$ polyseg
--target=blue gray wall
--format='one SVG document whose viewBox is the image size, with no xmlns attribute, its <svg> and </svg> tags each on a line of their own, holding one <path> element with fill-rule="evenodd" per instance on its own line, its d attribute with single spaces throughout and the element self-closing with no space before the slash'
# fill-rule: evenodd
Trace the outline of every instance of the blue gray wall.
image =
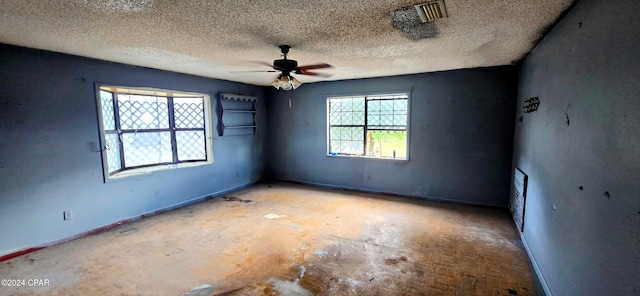
<svg viewBox="0 0 640 296">
<path fill-rule="evenodd" d="M 215 137 L 213 148 L 215 162 L 211 165 L 156 172 L 135 178 L 103 183 L 94 82 L 131 86 L 143 86 L 215 94 L 222 91 L 258 96 L 258 120 L 261 127 L 266 124 L 264 89 L 260 87 L 94 60 L 71 56 L 4 45 L 0 45 L 0 226 L 0 255 L 48 243 L 122 220 L 258 181 L 262 178 L 264 160 L 263 149 L 265 130 L 259 128 L 257 136 L 229 137 Z M 64 221 L 62 212 L 71 209 L 75 215 L 72 220 Z M 218 122 L 215 115 L 212 122 Z"/>
<path fill-rule="evenodd" d="M 524 227 L 524 237 L 550 292 L 554 295 L 640 295 L 640 55 L 640 18 L 636 15 L 640 10 L 640 1 L 624 0 L 601 1 L 595 0 L 581 0 L 556 26 L 524 61 L 520 75 L 517 116 L 523 116 L 523 122 L 515 121 L 516 128 L 513 165 L 529 175 L 529 184 Z M 539 110 L 533 113 L 521 114 L 523 100 L 536 96 L 542 101 Z"/>
<path fill-rule="evenodd" d="M 380 78 L 308 84 L 291 93 L 253 86 L 9 46 L 0 45 L 0 226 L 0 255 L 47 243 L 122 220 L 258 181 L 264 168 L 267 178 L 306 182 L 478 204 L 505 206 L 511 191 L 510 179 L 515 166 L 530 176 L 523 237 L 538 271 L 552 295 L 632 295 L 640 292 L 640 198 L 640 136 L 640 61 L 636 53 L 640 52 L 640 18 L 636 17 L 640 2 L 628 0 L 581 0 L 555 27 L 523 63 L 519 75 L 515 67 L 497 67 Z M 93 82 L 215 93 L 220 91 L 250 94 L 259 96 L 259 129 L 256 137 L 224 137 L 214 139 L 214 165 L 158 172 L 132 179 L 103 183 Z M 410 162 L 399 162 L 326 156 L 326 96 L 401 91 L 411 90 Z M 538 96 L 542 102 L 537 112 L 522 114 L 523 99 Z M 74 220 L 62 221 L 63 210 L 73 210 Z"/>
<path fill-rule="evenodd" d="M 294 91 L 287 92 L 271 89 L 268 93 L 268 178 L 322 184 L 333 186 L 384 192 L 465 203 L 501 206 L 508 205 L 513 138 L 513 122 L 515 110 L 517 79 L 517 67 L 501 67 L 473 69 L 390 77 L 306 84 Z M 410 162 L 327 156 L 327 109 L 326 96 L 386 92 L 411 90 L 410 106 Z M 288 102 L 291 98 L 291 109 Z"/>
</svg>

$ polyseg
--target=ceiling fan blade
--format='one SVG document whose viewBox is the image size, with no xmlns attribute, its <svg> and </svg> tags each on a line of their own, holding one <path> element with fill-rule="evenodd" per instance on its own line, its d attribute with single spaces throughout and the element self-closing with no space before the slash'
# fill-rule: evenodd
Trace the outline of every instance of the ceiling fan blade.
<svg viewBox="0 0 640 296">
<path fill-rule="evenodd" d="M 233 74 L 242 73 L 248 73 L 257 72 L 255 73 L 260 72 L 278 72 L 280 71 L 272 70 L 258 70 L 256 71 L 232 71 L 229 73 L 235 73 Z"/>
<path fill-rule="evenodd" d="M 271 63 L 260 61 L 249 61 L 252 63 L 266 66 L 272 68 L 273 68 L 273 65 Z"/>
<path fill-rule="evenodd" d="M 300 70 L 298 70 L 294 73 L 302 75 L 314 76 L 317 77 L 327 78 L 333 76 L 330 74 L 320 73 L 308 71 Z"/>
<path fill-rule="evenodd" d="M 314 64 L 310 65 L 302 66 L 297 67 L 297 70 L 303 70 L 301 71 L 308 70 L 317 69 L 328 68 L 332 68 L 334 67 L 330 65 L 325 63 L 320 63 L 318 64 Z"/>
</svg>

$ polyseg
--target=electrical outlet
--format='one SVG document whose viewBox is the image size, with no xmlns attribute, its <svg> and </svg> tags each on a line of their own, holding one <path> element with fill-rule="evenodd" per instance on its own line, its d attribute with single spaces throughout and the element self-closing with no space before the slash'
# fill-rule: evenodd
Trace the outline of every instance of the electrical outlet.
<svg viewBox="0 0 640 296">
<path fill-rule="evenodd" d="M 71 220 L 73 218 L 72 213 L 71 211 L 64 211 L 63 214 L 63 219 L 66 220 Z"/>
</svg>

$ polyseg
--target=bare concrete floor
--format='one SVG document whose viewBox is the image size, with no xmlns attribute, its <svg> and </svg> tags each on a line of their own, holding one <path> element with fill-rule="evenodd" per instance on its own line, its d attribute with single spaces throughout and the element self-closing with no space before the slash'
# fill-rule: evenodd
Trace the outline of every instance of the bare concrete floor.
<svg viewBox="0 0 640 296">
<path fill-rule="evenodd" d="M 518 234 L 506 211 L 412 200 L 345 191 L 327 190 L 285 183 L 257 185 L 226 196 L 236 197 L 228 200 L 218 198 L 169 212 L 104 232 L 48 248 L 0 263 L 0 278 L 23 279 L 49 279 L 49 287 L 0 287 L 0 295 L 530 295 L 534 294 L 529 262 L 520 245 Z"/>
</svg>

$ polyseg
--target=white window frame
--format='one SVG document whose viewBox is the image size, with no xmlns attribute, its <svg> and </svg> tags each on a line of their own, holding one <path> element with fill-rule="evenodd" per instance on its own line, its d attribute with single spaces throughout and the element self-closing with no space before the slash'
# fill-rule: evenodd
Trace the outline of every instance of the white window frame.
<svg viewBox="0 0 640 296">
<path fill-rule="evenodd" d="M 391 161 L 408 162 L 410 159 L 410 138 L 411 98 L 411 91 L 400 91 L 396 92 L 379 92 L 337 95 L 325 95 L 326 103 L 326 156 L 331 157 L 358 158 L 375 159 L 385 161 Z M 364 98 L 366 106 L 366 97 L 385 97 L 387 96 L 406 96 L 407 100 L 406 137 L 406 158 L 375 157 L 375 156 L 347 154 L 332 154 L 330 150 L 330 143 L 331 139 L 330 130 L 331 126 L 330 119 L 330 99 L 349 98 Z M 366 118 L 367 116 L 365 108 L 365 123 L 363 124 L 364 128 L 364 136 L 367 132 L 367 123 Z M 365 152 L 367 143 L 365 139 L 364 144 L 365 146 Z"/>
<path fill-rule="evenodd" d="M 104 182 L 114 181 L 123 179 L 152 173 L 156 171 L 192 167 L 211 164 L 214 162 L 213 147 L 212 112 L 212 106 L 211 95 L 204 93 L 192 92 L 146 87 L 131 87 L 127 86 L 96 83 L 95 88 L 100 139 L 101 142 L 100 147 L 101 152 Z M 101 90 L 117 93 L 121 93 L 167 97 L 202 97 L 204 105 L 205 152 L 206 154 L 206 160 L 144 166 L 142 167 L 123 169 L 114 173 L 109 173 L 107 149 L 111 149 L 107 145 L 102 109 Z"/>
</svg>

